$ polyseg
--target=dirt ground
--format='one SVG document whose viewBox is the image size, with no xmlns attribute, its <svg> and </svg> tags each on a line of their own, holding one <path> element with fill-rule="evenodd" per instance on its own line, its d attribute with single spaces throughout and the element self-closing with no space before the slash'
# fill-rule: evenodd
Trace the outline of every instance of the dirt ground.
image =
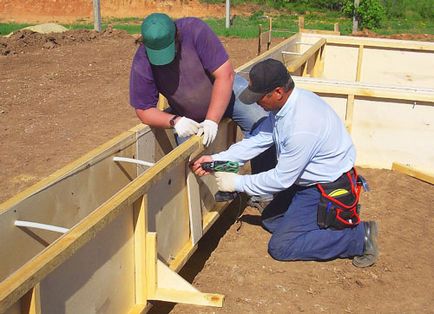
<svg viewBox="0 0 434 314">
<path fill-rule="evenodd" d="M 434 303 L 434 265 L 432 217 L 434 200 L 434 186 L 401 174 L 386 170 L 358 169 L 369 181 L 372 191 L 362 195 L 363 219 L 377 219 L 380 230 L 379 240 L 381 255 L 378 263 L 369 269 L 355 269 L 349 260 L 338 260 L 326 262 L 276 262 L 267 253 L 267 245 L 270 235 L 260 227 L 258 214 L 253 208 L 247 208 L 242 218 L 243 224 L 238 232 L 239 223 L 235 222 L 239 203 L 234 204 L 203 238 L 197 252 L 180 273 L 202 291 L 227 295 L 222 309 L 155 303 L 152 313 L 317 313 L 321 312 L 332 313 L 433 313 Z M 123 32 L 108 30 L 100 35 L 86 31 L 72 31 L 56 35 L 41 35 L 21 32 L 11 39 L 0 39 L 0 115 L 0 202 L 5 200 L 106 141 L 137 124 L 138 120 L 128 103 L 128 84 L 130 65 L 135 49 L 134 38 Z M 225 38 L 223 42 L 236 67 L 255 57 L 256 40 Z"/>
</svg>

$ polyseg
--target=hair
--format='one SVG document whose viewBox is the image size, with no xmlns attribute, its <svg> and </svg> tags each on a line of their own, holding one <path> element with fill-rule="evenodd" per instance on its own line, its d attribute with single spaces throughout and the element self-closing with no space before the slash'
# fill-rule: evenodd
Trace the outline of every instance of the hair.
<svg viewBox="0 0 434 314">
<path fill-rule="evenodd" d="M 290 76 L 288 80 L 284 85 L 285 86 L 282 86 L 285 92 L 289 92 L 290 90 L 294 89 L 295 85 L 295 84 L 292 78 Z"/>
</svg>

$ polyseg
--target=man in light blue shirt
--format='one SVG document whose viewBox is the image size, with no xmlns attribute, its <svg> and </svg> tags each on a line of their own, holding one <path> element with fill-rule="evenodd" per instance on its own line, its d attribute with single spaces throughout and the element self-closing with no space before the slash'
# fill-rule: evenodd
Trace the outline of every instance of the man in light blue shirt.
<svg viewBox="0 0 434 314">
<path fill-rule="evenodd" d="M 254 175 L 242 175 L 220 172 L 216 173 L 219 190 L 244 192 L 251 195 L 279 193 L 262 214 L 262 222 L 264 227 L 273 234 L 269 243 L 269 252 L 272 257 L 279 260 L 323 260 L 354 257 L 353 264 L 359 267 L 367 267 L 374 264 L 378 256 L 378 249 L 376 241 L 377 225 L 374 221 L 354 224 L 342 229 L 332 228 L 321 228 L 318 224 L 318 206 L 322 195 L 316 185 L 336 182 L 353 171 L 356 154 L 352 141 L 342 122 L 330 106 L 314 93 L 294 87 L 294 82 L 282 63 L 271 58 L 255 65 L 249 73 L 250 83 L 240 96 L 241 101 L 247 104 L 257 103 L 269 113 L 269 117 L 260 124 L 255 135 L 231 146 L 228 150 L 211 156 L 201 156 L 193 165 L 193 169 L 197 175 L 208 174 L 201 167 L 202 162 L 221 160 L 235 161 L 243 163 L 253 158 L 275 144 L 278 162 L 274 169 Z"/>
</svg>

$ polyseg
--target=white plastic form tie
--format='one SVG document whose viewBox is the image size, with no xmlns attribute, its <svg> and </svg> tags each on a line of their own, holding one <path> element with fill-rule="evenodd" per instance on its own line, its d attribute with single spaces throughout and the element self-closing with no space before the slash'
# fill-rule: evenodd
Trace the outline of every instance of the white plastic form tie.
<svg viewBox="0 0 434 314">
<path fill-rule="evenodd" d="M 144 161 L 132 158 L 122 157 L 113 157 L 113 161 L 124 162 L 134 163 L 137 164 L 149 167 L 151 167 L 155 165 L 155 163 Z"/>
<path fill-rule="evenodd" d="M 52 225 L 39 223 L 33 222 L 28 221 L 16 220 L 14 224 L 15 226 L 22 227 L 40 229 L 59 233 L 63 233 L 63 234 L 69 231 L 70 229 Z"/>
</svg>

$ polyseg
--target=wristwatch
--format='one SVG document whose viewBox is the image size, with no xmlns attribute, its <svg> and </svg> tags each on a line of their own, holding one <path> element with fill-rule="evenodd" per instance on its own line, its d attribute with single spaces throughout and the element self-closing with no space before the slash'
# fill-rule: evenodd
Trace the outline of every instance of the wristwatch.
<svg viewBox="0 0 434 314">
<path fill-rule="evenodd" d="M 175 126 L 175 120 L 180 116 L 175 115 L 170 119 L 169 123 L 172 128 Z"/>
</svg>

